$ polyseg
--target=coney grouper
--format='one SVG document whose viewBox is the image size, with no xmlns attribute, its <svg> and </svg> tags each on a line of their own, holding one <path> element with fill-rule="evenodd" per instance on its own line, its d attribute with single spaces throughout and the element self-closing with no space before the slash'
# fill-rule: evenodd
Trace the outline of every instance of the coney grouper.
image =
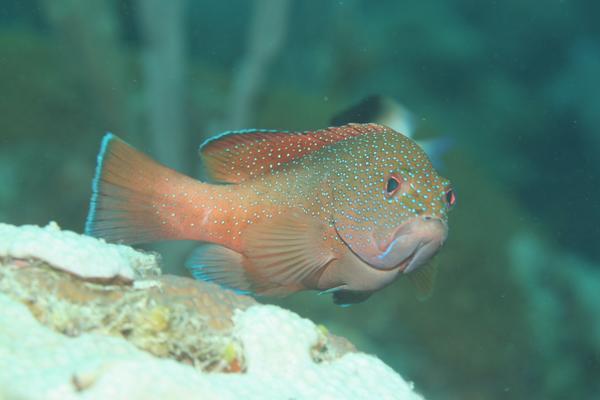
<svg viewBox="0 0 600 400">
<path fill-rule="evenodd" d="M 376 124 L 349 124 L 344 126 L 300 133 L 265 130 L 230 131 L 207 140 L 201 146 L 199 152 L 213 183 L 206 183 L 188 177 L 158 163 L 110 133 L 105 136 L 100 151 L 86 229 L 86 234 L 115 242 L 130 244 L 166 240 L 194 240 L 202 243 L 185 263 L 195 278 L 212 281 L 234 290 L 261 295 L 286 295 L 303 289 L 332 293 L 335 304 L 346 305 L 363 301 L 376 291 L 388 285 L 399 276 L 408 276 L 423 297 L 431 291 L 435 270 L 429 260 L 439 251 L 447 236 L 447 212 L 455 202 L 455 196 L 449 182 L 437 174 L 423 150 L 411 139 L 385 126 Z"/>
</svg>

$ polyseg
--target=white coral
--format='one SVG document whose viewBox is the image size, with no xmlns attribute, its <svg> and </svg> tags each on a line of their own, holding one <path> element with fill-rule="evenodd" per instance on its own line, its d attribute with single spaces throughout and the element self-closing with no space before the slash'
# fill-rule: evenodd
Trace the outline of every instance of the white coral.
<svg viewBox="0 0 600 400">
<path fill-rule="evenodd" d="M 377 358 L 359 353 L 350 353 L 334 361 L 315 364 L 308 353 L 317 338 L 317 329 L 313 323 L 290 312 L 274 306 L 258 305 L 236 315 L 236 333 L 242 341 L 248 366 L 247 373 L 201 373 L 191 367 L 169 360 L 155 358 L 121 339 L 93 334 L 86 334 L 73 338 L 56 333 L 39 324 L 25 307 L 0 293 L 0 366 L 0 398 L 37 399 L 166 399 L 286 399 L 420 399 L 409 384 Z"/>
<path fill-rule="evenodd" d="M 121 338 L 88 333 L 75 337 L 68 337 L 41 325 L 32 315 L 26 306 L 0 292 L 0 399 L 112 399 L 290 399 L 422 399 L 413 390 L 412 385 L 375 357 L 360 353 L 349 353 L 332 361 L 316 363 L 311 356 L 311 351 L 320 339 L 318 328 L 310 321 L 277 306 L 257 305 L 235 313 L 233 334 L 242 344 L 247 370 L 243 373 L 203 373 L 188 365 L 171 360 L 154 357 Z M 0 257 L 42 260 L 53 266 L 84 277 L 115 277 L 134 278 L 136 268 L 155 262 L 154 257 L 139 253 L 129 247 L 110 245 L 95 239 L 60 230 L 54 223 L 44 228 L 29 226 L 19 228 L 0 223 Z M 188 335 L 197 335 L 201 333 L 192 331 Z"/>
<path fill-rule="evenodd" d="M 101 240 L 68 231 L 61 230 L 56 223 L 52 222 L 45 227 L 27 225 L 19 227 L 0 223 L 0 257 L 41 260 L 58 269 L 63 270 L 84 278 L 92 278 L 107 279 L 119 277 L 128 280 L 132 280 L 136 277 L 136 273 L 150 268 L 156 268 L 157 262 L 155 255 L 142 253 L 127 246 L 111 244 Z"/>
</svg>

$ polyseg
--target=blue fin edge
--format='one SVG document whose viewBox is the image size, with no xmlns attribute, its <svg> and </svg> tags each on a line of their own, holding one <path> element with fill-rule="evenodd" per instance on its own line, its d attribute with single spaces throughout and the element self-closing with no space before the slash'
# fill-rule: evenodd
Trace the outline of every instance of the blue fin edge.
<svg viewBox="0 0 600 400">
<path fill-rule="evenodd" d="M 247 290 L 238 289 L 218 282 L 212 277 L 208 274 L 203 272 L 202 271 L 204 265 L 200 264 L 188 264 L 186 261 L 185 266 L 190 273 L 194 279 L 215 284 L 222 288 L 233 292 L 239 295 L 246 295 L 257 296 L 254 292 Z"/>
<path fill-rule="evenodd" d="M 212 142 L 217 141 L 227 136 L 232 136 L 245 134 L 262 133 L 291 133 L 293 132 L 288 130 L 268 129 L 259 129 L 261 128 L 256 129 L 250 128 L 252 129 L 231 130 L 225 131 L 210 137 L 203 141 L 198 148 L 198 151 L 200 151 L 206 146 Z"/>
<path fill-rule="evenodd" d="M 92 195 L 89 206 L 89 210 L 85 225 L 85 234 L 89 235 L 92 230 L 92 226 L 95 220 L 97 203 L 98 197 L 100 192 L 99 187 L 104 165 L 104 159 L 110 143 L 116 136 L 108 131 L 102 139 L 100 151 L 97 157 L 97 162 L 94 177 L 92 181 Z"/>
</svg>

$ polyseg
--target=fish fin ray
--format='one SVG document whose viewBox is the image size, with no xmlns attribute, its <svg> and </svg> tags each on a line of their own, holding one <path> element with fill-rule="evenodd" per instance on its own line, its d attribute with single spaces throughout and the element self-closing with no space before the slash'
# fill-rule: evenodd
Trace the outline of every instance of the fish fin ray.
<svg viewBox="0 0 600 400">
<path fill-rule="evenodd" d="M 246 249 L 244 253 L 248 258 L 247 269 L 254 280 L 258 292 L 266 294 L 283 294 L 307 288 L 311 288 L 322 271 L 334 258 L 332 251 L 322 244 L 321 237 L 326 233 L 326 227 L 317 219 L 306 215 L 300 211 L 293 211 L 288 213 L 271 218 L 266 222 L 257 224 L 246 232 Z M 277 238 L 286 238 L 287 240 L 273 240 Z"/>
<path fill-rule="evenodd" d="M 345 289 L 349 286 L 345 284 L 341 284 L 343 285 L 333 287 L 328 289 L 323 290 L 318 293 L 318 295 L 323 295 L 337 292 Z"/>
<path fill-rule="evenodd" d="M 434 286 L 435 278 L 437 274 L 437 266 L 434 259 L 431 262 L 416 269 L 408 274 L 408 277 L 416 291 L 417 298 L 422 301 L 426 300 L 432 295 Z"/>
<path fill-rule="evenodd" d="M 243 266 L 243 257 L 240 253 L 220 245 L 212 244 L 203 244 L 195 249 L 184 263 L 194 278 L 200 280 L 213 282 L 241 294 L 248 294 L 253 292 L 251 279 L 246 272 Z"/>
<path fill-rule="evenodd" d="M 208 139 L 199 147 L 199 153 L 205 167 L 212 179 L 222 182 L 237 183 L 280 169 L 291 162 L 328 146 L 349 138 L 372 133 L 381 132 L 388 128 L 375 124 L 350 124 L 340 127 L 335 127 L 314 131 L 297 132 L 270 130 L 253 130 L 229 131 Z"/>
<path fill-rule="evenodd" d="M 191 179 L 158 163 L 109 132 L 104 136 L 98 157 L 96 170 L 92 185 L 92 195 L 85 227 L 85 234 L 114 242 L 132 244 L 179 238 L 177 230 L 172 224 L 164 224 L 156 215 L 156 206 L 164 200 L 164 195 L 173 189 L 174 185 L 190 184 Z"/>
</svg>

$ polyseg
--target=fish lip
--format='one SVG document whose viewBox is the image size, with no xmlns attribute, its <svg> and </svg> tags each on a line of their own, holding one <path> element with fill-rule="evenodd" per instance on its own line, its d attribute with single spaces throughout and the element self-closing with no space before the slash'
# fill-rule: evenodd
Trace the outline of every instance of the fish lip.
<svg viewBox="0 0 600 400">
<path fill-rule="evenodd" d="M 409 254 L 397 264 L 392 266 L 381 265 L 376 261 L 383 260 L 382 254 L 376 255 L 372 261 L 369 257 L 365 257 L 353 249 L 340 233 L 334 222 L 333 226 L 337 236 L 356 257 L 368 266 L 377 270 L 401 272 L 407 274 L 417 269 L 424 262 L 415 262 L 415 260 L 420 260 L 424 257 L 420 256 L 423 249 L 429 249 L 434 243 L 438 243 L 432 251 L 432 255 L 442 247 L 447 237 L 447 222 L 439 218 L 434 218 L 434 220 L 441 224 L 442 231 L 440 237 L 421 237 L 420 240 L 415 240 L 412 248 Z M 397 240 L 405 236 L 409 236 L 413 232 L 411 228 L 413 220 L 408 220 L 396 228 L 393 234 L 384 246 L 383 251 L 372 235 L 371 238 L 374 244 L 374 248 L 386 254 Z"/>
<path fill-rule="evenodd" d="M 402 270 L 402 273 L 406 274 L 411 272 L 417 268 L 418 268 L 418 265 L 414 264 L 413 265 L 413 261 L 416 257 L 421 249 L 431 242 L 431 239 L 430 241 L 424 242 L 420 242 L 415 248 L 409 257 L 407 257 L 408 261 Z M 401 264 L 405 264 L 404 260 Z"/>
<path fill-rule="evenodd" d="M 403 273 L 407 273 L 411 271 L 415 268 L 413 265 L 411 269 L 411 264 L 418 252 L 424 245 L 422 242 L 416 246 L 410 254 L 395 267 L 391 270 L 399 269 Z"/>
</svg>

